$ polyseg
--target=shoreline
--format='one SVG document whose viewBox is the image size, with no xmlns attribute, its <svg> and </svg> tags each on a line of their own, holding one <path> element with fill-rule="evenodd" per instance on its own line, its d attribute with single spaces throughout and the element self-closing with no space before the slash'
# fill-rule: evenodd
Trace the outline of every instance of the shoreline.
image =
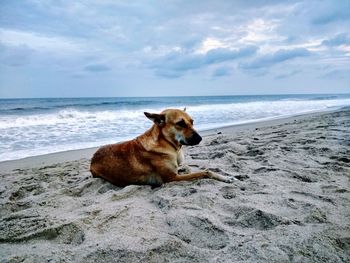
<svg viewBox="0 0 350 263">
<path fill-rule="evenodd" d="M 298 120 L 302 118 L 317 116 L 324 114 L 326 114 L 345 110 L 350 109 L 350 106 L 344 106 L 344 107 L 333 109 L 314 111 L 304 113 L 300 113 L 293 115 L 282 116 L 272 117 L 268 117 L 263 119 L 250 121 L 244 123 L 240 123 L 229 125 L 220 126 L 216 128 L 207 129 L 200 132 L 203 136 L 207 136 L 217 134 L 217 132 L 222 132 L 224 131 L 228 133 L 232 131 L 241 131 L 245 129 L 250 129 L 266 127 L 277 125 L 293 120 Z"/>
<path fill-rule="evenodd" d="M 57 152 L 37 155 L 18 159 L 10 160 L 0 161 L 0 172 L 9 172 L 18 169 L 29 169 L 42 166 L 49 166 L 54 164 L 80 160 L 81 159 L 90 159 L 92 156 L 100 146 L 71 150 Z M 245 130 L 257 129 L 265 127 L 269 127 L 282 124 L 296 120 L 322 115 L 345 110 L 350 108 L 347 106 L 341 108 L 322 111 L 315 111 L 306 113 L 302 113 L 290 116 L 276 117 L 271 117 L 271 119 L 254 121 L 246 123 L 224 126 L 200 131 L 201 136 L 205 137 L 218 134 L 231 134 L 235 132 L 239 132 Z"/>
</svg>

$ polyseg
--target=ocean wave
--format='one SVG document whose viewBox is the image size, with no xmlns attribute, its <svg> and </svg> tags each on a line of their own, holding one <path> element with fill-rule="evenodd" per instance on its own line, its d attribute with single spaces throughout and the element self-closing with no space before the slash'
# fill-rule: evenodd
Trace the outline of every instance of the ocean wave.
<svg viewBox="0 0 350 263">
<path fill-rule="evenodd" d="M 226 104 L 187 105 L 177 105 L 180 109 L 187 106 L 188 111 L 193 115 L 197 123 L 207 123 L 228 122 L 254 119 L 267 117 L 301 113 L 309 111 L 320 110 L 338 106 L 350 105 L 350 99 L 345 99 L 341 100 L 321 100 L 317 101 L 303 100 L 275 101 L 245 102 Z M 31 114 L 16 116 L 8 115 L 0 116 L 0 129 L 19 127 L 61 125 L 77 124 L 82 123 L 88 125 L 105 125 L 109 123 L 118 124 L 123 124 L 127 123 L 131 125 L 138 122 L 142 122 L 146 120 L 143 114 L 144 111 L 155 112 L 159 112 L 164 108 L 160 107 L 145 108 L 129 110 L 130 109 L 123 109 L 94 111 L 80 110 L 73 108 L 65 108 L 54 112 L 42 114 Z"/>
<path fill-rule="evenodd" d="M 44 126 L 66 124 L 71 124 L 83 122 L 100 123 L 120 121 L 124 121 L 127 119 L 134 120 L 143 116 L 143 113 L 139 111 L 133 110 L 100 111 L 94 112 L 84 111 L 73 109 L 62 109 L 57 112 L 44 114 L 39 114 L 25 115 L 17 117 L 9 116 L 0 116 L 0 129 L 10 128 L 17 127 L 40 126 Z"/>
<path fill-rule="evenodd" d="M 333 100 L 338 98 L 338 96 L 334 95 L 329 96 L 325 95 L 327 96 L 319 96 L 311 98 L 310 100 L 316 100 L 314 101 L 321 100 Z"/>
<path fill-rule="evenodd" d="M 143 111 L 159 113 L 168 106 L 162 105 L 149 105 L 129 109 L 119 108 L 112 109 L 101 108 L 101 110 L 89 110 L 70 107 L 38 114 L 34 113 L 28 113 L 24 115 L 0 115 L 0 161 L 9 156 L 20 158 L 27 156 L 80 148 L 100 145 L 106 142 L 116 142 L 128 138 L 132 138 L 142 133 L 153 124 L 144 116 Z M 278 117 L 295 115 L 315 111 L 321 111 L 350 105 L 350 98 L 343 99 L 311 100 L 307 98 L 303 100 L 297 100 L 292 97 L 288 100 L 236 102 L 237 103 L 218 103 L 212 104 L 208 103 L 199 105 L 195 103 L 191 104 L 180 99 L 170 107 L 182 109 L 187 106 L 187 111 L 195 121 L 195 129 L 202 130 L 234 124 L 244 123 Z"/>
<path fill-rule="evenodd" d="M 193 112 L 208 112 L 212 113 L 215 111 L 240 112 L 244 113 L 248 116 L 254 113 L 259 112 L 262 114 L 271 113 L 277 114 L 277 115 L 289 113 L 291 114 L 301 112 L 315 110 L 320 110 L 325 109 L 331 107 L 344 106 L 350 104 L 350 99 L 334 100 L 322 100 L 318 101 L 302 100 L 288 99 L 290 100 L 267 101 L 247 102 L 243 102 L 228 104 L 215 104 L 201 105 L 191 106 L 187 108 Z"/>
<path fill-rule="evenodd" d="M 150 105 L 161 105 L 162 102 L 154 100 L 133 100 L 109 101 L 100 101 L 102 102 L 90 101 L 85 99 L 80 102 L 72 103 L 64 101 L 57 100 L 52 100 L 48 102 L 42 102 L 42 104 L 48 104 L 45 106 L 34 106 L 29 104 L 29 102 L 24 102 L 20 107 L 16 104 L 13 105 L 10 103 L 1 107 L 0 108 L 0 115 L 15 113 L 28 112 L 33 112 L 37 113 L 44 112 L 48 110 L 57 110 L 69 108 L 74 108 L 78 110 L 88 110 L 91 108 L 102 108 L 110 106 L 114 106 L 117 108 L 132 108 L 145 106 Z"/>
</svg>

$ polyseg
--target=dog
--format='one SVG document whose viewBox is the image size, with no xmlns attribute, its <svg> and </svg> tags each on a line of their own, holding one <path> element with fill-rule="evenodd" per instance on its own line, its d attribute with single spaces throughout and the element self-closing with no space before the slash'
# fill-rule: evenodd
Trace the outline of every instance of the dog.
<svg viewBox="0 0 350 263">
<path fill-rule="evenodd" d="M 208 170 L 185 174 L 178 175 L 178 169 L 184 158 L 182 150 L 182 145 L 196 145 L 200 143 L 202 138 L 193 127 L 193 119 L 187 114 L 185 110 L 171 109 L 166 109 L 159 114 L 144 112 L 145 116 L 154 123 L 152 127 L 143 134 L 132 140 L 103 146 L 96 151 L 92 158 L 90 168 L 93 177 L 101 177 L 115 185 L 124 187 L 131 184 L 159 186 L 165 183 L 176 181 L 191 180 L 203 178 L 210 178 L 229 183 L 233 181 L 233 177 L 228 177 L 216 174 Z"/>
</svg>

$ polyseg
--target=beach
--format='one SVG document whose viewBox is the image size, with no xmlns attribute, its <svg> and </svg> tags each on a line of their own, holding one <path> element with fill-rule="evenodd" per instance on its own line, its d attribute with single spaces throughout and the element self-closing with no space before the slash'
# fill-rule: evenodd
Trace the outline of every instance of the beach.
<svg viewBox="0 0 350 263">
<path fill-rule="evenodd" d="M 7 262 L 324 262 L 350 262 L 350 108 L 329 112 L 308 114 L 270 121 L 218 128 L 204 132 L 203 141 L 197 146 L 185 147 L 185 165 L 182 171 L 207 169 L 225 176 L 233 176 L 237 179 L 230 184 L 210 179 L 169 183 L 157 188 L 132 185 L 120 188 L 100 179 L 92 177 L 89 171 L 89 162 L 95 148 L 39 156 L 0 163 L 0 262 Z"/>
</svg>

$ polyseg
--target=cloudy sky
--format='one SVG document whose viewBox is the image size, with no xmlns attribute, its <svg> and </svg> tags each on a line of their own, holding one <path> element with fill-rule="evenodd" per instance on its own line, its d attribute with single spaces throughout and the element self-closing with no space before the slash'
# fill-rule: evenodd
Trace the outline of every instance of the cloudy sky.
<svg viewBox="0 0 350 263">
<path fill-rule="evenodd" d="M 350 92 L 350 0 L 308 0 L 304 1 L 258 0 L 215 1 L 195 0 L 146 1 L 88 0 L 83 1 L 59 0 L 0 0 L 0 97 L 66 97 L 89 96 L 152 96 L 252 94 L 319 93 Z"/>
</svg>

